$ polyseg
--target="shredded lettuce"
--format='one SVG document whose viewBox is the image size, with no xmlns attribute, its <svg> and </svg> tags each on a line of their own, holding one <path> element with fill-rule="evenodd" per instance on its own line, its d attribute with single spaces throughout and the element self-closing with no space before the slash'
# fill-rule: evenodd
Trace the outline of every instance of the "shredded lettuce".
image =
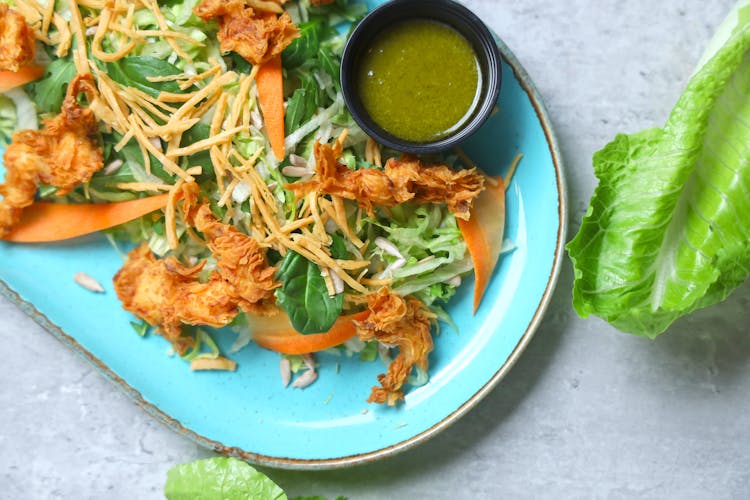
<svg viewBox="0 0 750 500">
<path fill-rule="evenodd" d="M 455 286 L 450 282 L 473 268 L 471 261 L 467 256 L 467 249 L 455 219 L 445 206 L 434 204 L 404 204 L 390 208 L 387 216 L 382 214 L 374 220 L 368 219 L 364 221 L 380 229 L 383 237 L 397 248 L 399 256 L 391 255 L 374 246 L 366 257 L 382 261 L 387 267 L 381 272 L 382 278 L 393 278 L 393 291 L 403 295 L 413 294 L 429 305 L 437 301 L 447 301 L 455 292 Z"/>
<path fill-rule="evenodd" d="M 16 128 L 20 130 L 35 130 L 39 128 L 39 123 L 37 115 L 37 109 L 34 103 L 26 92 L 20 88 L 15 88 L 7 91 L 4 96 L 12 100 L 15 108 L 16 118 Z"/>
</svg>

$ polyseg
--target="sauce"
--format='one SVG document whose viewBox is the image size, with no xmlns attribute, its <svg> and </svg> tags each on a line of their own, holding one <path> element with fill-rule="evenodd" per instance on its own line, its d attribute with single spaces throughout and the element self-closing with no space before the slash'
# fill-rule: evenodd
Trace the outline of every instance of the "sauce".
<svg viewBox="0 0 750 500">
<path fill-rule="evenodd" d="M 458 32 L 445 24 L 425 19 L 420 19 L 395 25 L 378 34 L 358 65 L 357 84 L 363 105 L 370 116 L 382 129 L 399 138 L 414 142 L 430 142 L 447 136 L 461 126 L 471 117 L 480 94 L 481 86 L 479 67 L 476 55 L 470 43 Z"/>
</svg>

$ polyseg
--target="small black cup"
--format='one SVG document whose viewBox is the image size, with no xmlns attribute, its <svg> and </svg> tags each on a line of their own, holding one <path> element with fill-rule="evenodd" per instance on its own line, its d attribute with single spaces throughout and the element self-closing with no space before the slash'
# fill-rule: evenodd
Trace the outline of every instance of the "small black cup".
<svg viewBox="0 0 750 500">
<path fill-rule="evenodd" d="M 399 151 L 416 154 L 428 154 L 448 149 L 462 142 L 475 132 L 490 116 L 497 102 L 501 85 L 501 62 L 499 50 L 491 31 L 475 14 L 461 4 L 451 0 L 392 0 L 373 10 L 353 30 L 344 49 L 341 68 L 341 81 L 344 99 L 355 120 L 367 134 L 381 144 Z M 378 34 L 396 23 L 414 19 L 424 19 L 437 21 L 452 27 L 466 38 L 473 48 L 479 64 L 482 87 L 480 95 L 471 117 L 450 135 L 431 142 L 416 142 L 404 140 L 386 131 L 373 121 L 365 109 L 357 90 L 357 68 L 362 55 L 367 51 Z"/>
</svg>

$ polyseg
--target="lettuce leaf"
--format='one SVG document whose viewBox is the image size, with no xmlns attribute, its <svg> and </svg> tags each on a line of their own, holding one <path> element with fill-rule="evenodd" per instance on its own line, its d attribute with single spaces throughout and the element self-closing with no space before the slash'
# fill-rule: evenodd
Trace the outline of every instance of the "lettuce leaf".
<svg viewBox="0 0 750 500">
<path fill-rule="evenodd" d="M 223 457 L 215 457 L 195 461 L 175 466 L 168 471 L 164 491 L 165 497 L 170 500 L 287 500 L 287 496 L 281 488 L 264 474 L 243 461 L 235 458 Z M 291 500 L 327 500 L 323 496 L 298 496 Z M 346 497 L 339 496 L 335 500 L 346 500 Z"/>
<path fill-rule="evenodd" d="M 676 319 L 692 311 L 723 300 L 750 275 L 750 7 L 747 2 L 739 2 L 730 16 L 733 21 L 718 34 L 707 56 L 689 83 L 663 128 L 646 130 L 630 135 L 619 135 L 593 158 L 595 174 L 600 181 L 578 234 L 566 247 L 574 264 L 575 278 L 572 303 L 582 318 L 595 313 L 623 331 L 650 337 L 659 335 Z"/>
<path fill-rule="evenodd" d="M 192 499 L 253 500 L 286 500 L 287 496 L 280 487 L 269 478 L 246 463 L 238 459 L 223 457 L 216 457 L 179 465 L 172 468 L 168 471 L 164 492 L 168 500 Z"/>
</svg>

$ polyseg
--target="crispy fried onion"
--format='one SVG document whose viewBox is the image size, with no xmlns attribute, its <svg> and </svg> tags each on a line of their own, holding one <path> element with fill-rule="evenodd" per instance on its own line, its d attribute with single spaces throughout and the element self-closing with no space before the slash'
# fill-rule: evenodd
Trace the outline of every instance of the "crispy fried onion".
<svg viewBox="0 0 750 500">
<path fill-rule="evenodd" d="M 246 0 L 204 0 L 193 9 L 195 14 L 205 21 L 217 19 L 219 26 L 218 37 L 222 51 L 234 51 L 254 65 L 263 64 L 282 52 L 299 34 L 298 30 L 288 13 L 284 12 L 279 17 L 265 9 L 259 9 L 264 3 L 252 2 L 256 9 L 248 6 Z M 263 2 L 272 5 L 279 5 L 273 2 Z"/>
<path fill-rule="evenodd" d="M 383 170 L 368 168 L 352 170 L 338 161 L 343 151 L 342 144 L 338 141 L 333 145 L 316 143 L 314 150 L 316 161 L 316 176 L 309 181 L 287 184 L 287 188 L 300 198 L 313 191 L 317 191 L 356 201 L 372 215 L 374 206 L 389 207 L 410 201 L 420 203 L 445 203 L 457 218 L 469 220 L 472 201 L 484 190 L 485 177 L 474 168 L 456 171 L 444 165 L 426 165 L 416 157 L 404 155 L 399 159 L 392 158 L 387 161 Z"/>
<path fill-rule="evenodd" d="M 375 293 L 367 297 L 370 314 L 364 321 L 355 322 L 358 337 L 364 342 L 376 340 L 383 344 L 397 346 L 399 350 L 397 357 L 391 362 L 386 373 L 377 376 L 381 386 L 373 387 L 368 401 L 393 406 L 405 398 L 402 389 L 415 365 L 426 372 L 428 368 L 428 355 L 434 349 L 430 329 L 435 317 L 420 300 L 412 297 L 405 297 L 392 293 L 386 287 Z"/>
<path fill-rule="evenodd" d="M 194 345 L 193 338 L 180 336 L 182 324 L 222 327 L 230 323 L 237 313 L 237 302 L 232 299 L 232 287 L 222 279 L 220 274 L 212 273 L 208 281 L 202 284 L 198 278 L 206 262 L 192 267 L 187 267 L 173 257 L 157 260 L 145 242 L 139 247 L 129 253 L 127 261 L 114 277 L 115 290 L 125 309 L 152 325 L 158 327 L 161 334 L 172 343 L 176 351 L 182 354 Z"/>
<path fill-rule="evenodd" d="M 17 71 L 22 67 L 28 64 L 34 59 L 35 53 L 35 39 L 34 32 L 28 25 L 24 17 L 9 7 L 5 4 L 0 4 L 0 70 L 5 71 Z"/>
<path fill-rule="evenodd" d="M 255 239 L 239 232 L 233 226 L 221 223 L 213 216 L 208 205 L 201 205 L 194 219 L 195 228 L 203 234 L 212 253 L 217 261 L 217 265 L 223 279 L 233 286 L 238 300 L 238 306 L 245 311 L 250 311 L 256 314 L 269 314 L 269 305 L 273 304 L 273 291 L 281 285 L 273 279 L 277 268 L 268 266 L 265 250 L 261 248 Z"/>
<path fill-rule="evenodd" d="M 4 155 L 4 163 L 6 171 L 5 183 L 0 186 L 0 194 L 4 197 L 0 202 L 0 236 L 5 236 L 20 219 L 23 209 L 33 204 L 38 182 L 58 188 L 56 194 L 60 196 L 67 194 L 78 185 L 89 181 L 93 175 L 103 167 L 103 153 L 97 137 L 98 126 L 94 113 L 88 108 L 79 106 L 77 99 L 80 94 L 85 94 L 90 103 L 95 98 L 96 92 L 92 77 L 79 75 L 70 84 L 59 116 L 44 121 L 44 130 L 24 130 L 16 132 Z"/>
<path fill-rule="evenodd" d="M 182 336 L 182 325 L 204 325 L 212 327 L 227 326 L 241 310 L 266 315 L 276 314 L 273 291 L 280 285 L 274 278 L 276 268 L 268 266 L 264 249 L 251 237 L 238 232 L 234 227 L 218 222 L 207 205 L 200 205 L 193 215 L 196 228 L 206 236 L 206 243 L 216 260 L 216 267 L 204 281 L 200 277 L 206 262 L 190 267 L 186 266 L 173 257 L 157 260 L 145 243 L 130 253 L 124 265 L 114 278 L 115 290 L 125 309 L 159 329 L 163 336 L 172 343 L 176 351 L 181 354 L 193 346 L 193 338 Z"/>
</svg>

